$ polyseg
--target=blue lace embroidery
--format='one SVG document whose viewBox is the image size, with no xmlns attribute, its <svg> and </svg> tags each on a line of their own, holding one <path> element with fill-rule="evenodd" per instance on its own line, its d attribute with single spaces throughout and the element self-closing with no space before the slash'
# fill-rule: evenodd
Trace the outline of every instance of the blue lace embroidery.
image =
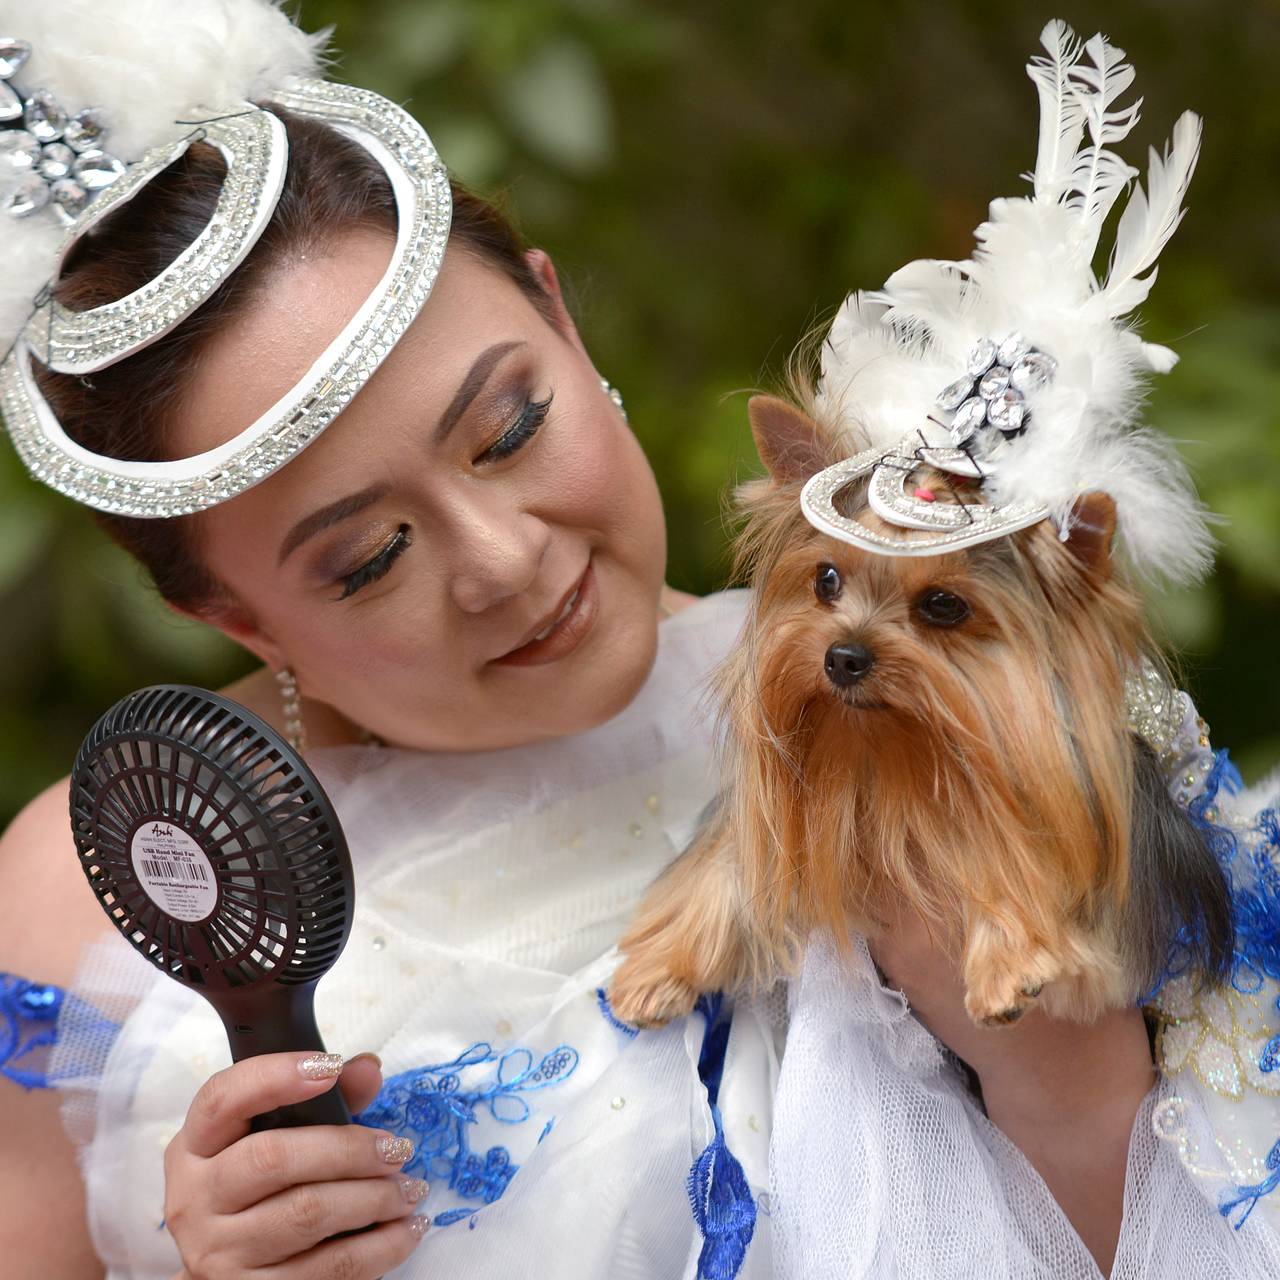
<svg viewBox="0 0 1280 1280">
<path fill-rule="evenodd" d="M 754 1232 L 758 1210 L 741 1164 L 727 1147 L 718 1100 L 732 1018 L 722 1015 L 724 1007 L 722 992 L 699 997 L 694 1009 L 706 1020 L 697 1072 L 706 1089 L 715 1131 L 713 1139 L 693 1163 L 686 1182 L 693 1218 L 703 1238 L 695 1280 L 731 1280 L 738 1275 Z M 604 988 L 596 989 L 598 1009 L 607 1023 L 631 1039 L 641 1030 L 616 1018 Z"/>
<path fill-rule="evenodd" d="M 728 1016 L 722 1018 L 723 1000 L 720 993 L 700 997 L 696 1007 L 707 1023 L 698 1064 L 699 1075 L 706 1089 L 715 1130 L 713 1139 L 696 1159 L 688 1174 L 687 1189 L 695 1223 L 703 1237 L 695 1280 L 731 1280 L 739 1274 L 756 1226 L 757 1208 L 740 1162 L 735 1158 L 725 1142 L 721 1115 L 717 1105 L 731 1022 Z"/>
<path fill-rule="evenodd" d="M 51 1088 L 52 1082 L 47 1072 L 35 1068 L 34 1062 L 43 1058 L 56 1042 L 56 1025 L 66 994 L 60 986 L 36 984 L 14 974 L 0 973 L 0 1073 L 26 1089 Z"/>
<path fill-rule="evenodd" d="M 483 1152 L 472 1150 L 469 1127 L 477 1123 L 481 1110 L 502 1124 L 520 1124 L 530 1117 L 531 1109 L 523 1094 L 562 1084 L 576 1069 L 580 1057 L 575 1049 L 561 1044 L 535 1064 L 531 1051 L 519 1047 L 499 1054 L 487 1043 L 476 1043 L 449 1062 L 412 1069 L 387 1079 L 375 1101 L 355 1118 L 357 1122 L 413 1139 L 416 1151 L 404 1170 L 447 1186 L 458 1196 L 484 1206 L 500 1199 L 518 1169 L 505 1146 L 495 1145 Z M 434 1216 L 435 1226 L 446 1226 L 474 1215 L 473 1209 L 459 1207 Z M 475 1068 L 494 1066 L 477 1085 L 464 1083 L 463 1075 Z M 538 1140 L 544 1139 L 552 1124 L 548 1121 Z"/>
<path fill-rule="evenodd" d="M 1258 814 L 1243 844 L 1234 831 L 1216 822 L 1216 806 L 1220 793 L 1237 794 L 1244 784 L 1225 750 L 1217 751 L 1202 790 L 1187 806 L 1188 814 L 1221 865 L 1230 888 L 1235 935 L 1231 985 L 1242 994 L 1257 994 L 1266 978 L 1280 981 L 1280 815 L 1271 807 Z M 1222 1194 L 1218 1211 L 1229 1220 L 1235 1209 L 1245 1207 L 1234 1226 L 1241 1229 L 1258 1200 L 1280 1187 L 1280 1139 L 1265 1158 L 1269 1175 L 1257 1183 Z M 1150 994 L 1154 996 L 1167 981 L 1187 971 L 1191 939 L 1184 935 L 1175 939 L 1167 967 Z M 1258 1059 L 1263 1073 L 1280 1069 L 1280 1034 L 1266 1042 Z M 1275 1005 L 1280 1013 L 1280 997 Z"/>
<path fill-rule="evenodd" d="M 1276 1190 L 1280 1183 L 1280 1140 L 1276 1141 L 1266 1157 L 1265 1166 L 1270 1171 L 1267 1177 L 1256 1184 L 1238 1187 L 1234 1195 L 1224 1193 L 1218 1211 L 1230 1221 L 1230 1214 L 1243 1205 L 1245 1209 L 1234 1226 L 1238 1230 L 1244 1225 L 1254 1208 L 1263 1196 Z"/>
</svg>

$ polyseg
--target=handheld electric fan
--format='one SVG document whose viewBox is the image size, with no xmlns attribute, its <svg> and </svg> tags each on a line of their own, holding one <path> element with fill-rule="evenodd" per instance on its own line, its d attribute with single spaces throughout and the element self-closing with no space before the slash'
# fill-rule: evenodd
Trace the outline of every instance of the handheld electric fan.
<svg viewBox="0 0 1280 1280">
<path fill-rule="evenodd" d="M 345 838 L 326 794 L 306 764 L 273 728 L 234 701 L 195 686 L 159 685 L 133 692 L 103 714 L 77 753 L 70 789 L 71 822 L 81 865 L 99 902 L 125 938 L 162 972 L 204 995 L 224 1022 L 233 1060 L 282 1050 L 324 1050 L 312 1010 L 315 985 L 336 960 L 349 936 L 353 906 L 352 874 Z M 337 1087 L 310 1100 L 254 1118 L 255 1129 L 351 1121 Z"/>
</svg>

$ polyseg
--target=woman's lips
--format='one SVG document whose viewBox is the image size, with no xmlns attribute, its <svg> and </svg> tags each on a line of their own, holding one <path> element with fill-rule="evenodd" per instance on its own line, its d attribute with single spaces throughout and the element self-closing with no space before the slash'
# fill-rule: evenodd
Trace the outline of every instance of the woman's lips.
<svg viewBox="0 0 1280 1280">
<path fill-rule="evenodd" d="M 589 562 L 567 613 L 555 622 L 543 639 L 535 639 L 494 660 L 496 664 L 522 666 L 540 665 L 560 660 L 575 650 L 592 630 L 599 613 L 599 599 L 593 564 Z"/>
</svg>

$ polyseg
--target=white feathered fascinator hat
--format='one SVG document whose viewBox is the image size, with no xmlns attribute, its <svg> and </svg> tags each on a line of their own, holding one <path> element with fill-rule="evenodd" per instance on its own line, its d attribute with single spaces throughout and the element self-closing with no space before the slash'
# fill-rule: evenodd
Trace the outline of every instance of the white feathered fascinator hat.
<svg viewBox="0 0 1280 1280">
<path fill-rule="evenodd" d="M 0 0 L 0 409 L 8 434 L 31 474 L 63 493 L 100 510 L 141 517 L 186 515 L 232 497 L 271 474 L 317 437 L 368 379 L 426 301 L 441 263 L 452 212 L 448 177 L 426 133 L 404 110 L 374 93 L 320 79 L 324 36 L 303 33 L 269 0 Z M 263 101 L 330 125 L 367 150 L 384 169 L 394 192 L 399 226 L 391 261 L 371 296 L 292 390 L 225 445 L 192 457 L 160 463 L 115 459 L 90 452 L 66 435 L 35 383 L 33 360 L 61 373 L 86 375 L 110 366 L 168 333 L 202 305 L 248 255 L 276 208 L 288 163 L 287 130 Z M 103 306 L 75 313 L 57 304 L 53 291 L 61 264 L 74 245 L 199 140 L 218 148 L 228 169 L 213 217 L 199 235 L 161 274 L 134 293 Z"/>
<path fill-rule="evenodd" d="M 1203 509 L 1172 443 L 1137 421 L 1145 377 L 1170 370 L 1178 358 L 1169 349 L 1142 341 L 1125 318 L 1146 298 L 1156 275 L 1155 260 L 1183 217 L 1182 201 L 1197 158 L 1202 123 L 1191 111 L 1180 116 L 1164 154 L 1150 153 L 1146 190 L 1135 181 L 1120 218 L 1105 280 L 1097 278 L 1092 265 L 1107 214 L 1138 173 L 1113 150 L 1133 129 L 1141 103 L 1120 103 L 1135 77 L 1122 52 L 1098 34 L 1082 44 L 1064 22 L 1052 21 L 1041 32 L 1044 53 L 1027 66 L 1041 102 L 1039 140 L 1030 196 L 993 200 L 969 261 L 914 261 L 893 274 L 880 291 L 850 295 L 831 326 L 822 354 L 817 406 L 857 454 L 813 476 L 801 495 L 805 516 L 823 532 L 884 555 L 926 555 L 982 542 L 1049 518 L 1067 535 L 1077 498 L 1101 490 L 1116 502 L 1118 545 L 1141 574 L 1186 582 L 1205 572 L 1212 549 Z M 886 525 L 843 516 L 835 506 L 841 488 L 869 473 L 867 502 Z M 922 462 L 968 481 L 954 488 L 958 502 L 941 502 L 909 479 Z M 977 481 L 982 502 L 959 500 Z"/>
</svg>

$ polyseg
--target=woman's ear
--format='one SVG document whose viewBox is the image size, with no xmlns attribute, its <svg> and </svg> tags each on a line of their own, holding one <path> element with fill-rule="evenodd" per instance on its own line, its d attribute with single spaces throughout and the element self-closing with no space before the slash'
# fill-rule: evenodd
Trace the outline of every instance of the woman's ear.
<svg viewBox="0 0 1280 1280">
<path fill-rule="evenodd" d="M 217 629 L 238 645 L 252 653 L 270 669 L 277 670 L 288 664 L 287 656 L 276 642 L 266 633 L 262 631 L 247 610 L 237 605 L 218 602 L 211 602 L 196 609 L 190 609 L 166 601 L 167 607 L 177 614 L 192 621 Z"/>
<path fill-rule="evenodd" d="M 780 486 L 805 481 L 829 464 L 829 449 L 816 424 L 800 410 L 780 399 L 765 395 L 755 395 L 748 401 L 748 415 L 758 454 L 773 480 Z"/>
<path fill-rule="evenodd" d="M 525 251 L 525 261 L 547 298 L 551 313 L 551 323 L 565 338 L 583 354 L 587 354 L 574 322 L 566 306 L 553 262 L 545 250 L 535 248 Z"/>
</svg>

